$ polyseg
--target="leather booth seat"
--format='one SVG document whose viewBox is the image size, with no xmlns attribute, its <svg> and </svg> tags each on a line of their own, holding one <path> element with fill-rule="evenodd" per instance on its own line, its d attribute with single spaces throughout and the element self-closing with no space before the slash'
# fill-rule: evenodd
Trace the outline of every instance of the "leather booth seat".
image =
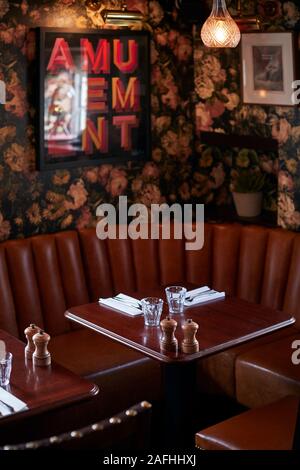
<svg viewBox="0 0 300 470">
<path fill-rule="evenodd" d="M 0 328 L 24 340 L 23 330 L 31 323 L 35 323 L 51 334 L 50 350 L 54 358 L 77 374 L 92 377 L 108 397 L 115 392 L 118 377 L 122 377 L 122 395 L 130 397 L 140 389 L 148 393 L 134 398 L 136 402 L 140 399 L 154 400 L 159 394 L 160 375 L 159 364 L 134 351 L 107 339 L 103 336 L 76 327 L 64 317 L 64 313 L 69 307 L 95 301 L 100 297 L 106 297 L 118 292 L 146 291 L 160 286 L 177 283 L 208 285 L 213 288 L 264 306 L 285 310 L 297 318 L 297 325 L 215 355 L 199 362 L 199 384 L 203 389 L 221 391 L 235 397 L 240 375 L 236 377 L 235 366 L 238 358 L 259 347 L 298 333 L 300 314 L 299 290 L 300 286 L 300 234 L 279 229 L 270 229 L 257 226 L 243 226 L 239 224 L 205 224 L 205 241 L 203 249 L 195 251 L 185 251 L 185 240 L 170 239 L 148 240 L 98 240 L 95 229 L 85 229 L 78 231 L 68 231 L 3 242 L 0 246 Z M 284 373 L 290 374 L 289 365 Z M 291 394 L 296 389 L 293 384 Z"/>
<path fill-rule="evenodd" d="M 203 450 L 292 450 L 299 403 L 299 398 L 295 396 L 289 396 L 263 407 L 253 409 L 213 426 L 198 432 L 195 438 L 196 446 Z"/>
</svg>

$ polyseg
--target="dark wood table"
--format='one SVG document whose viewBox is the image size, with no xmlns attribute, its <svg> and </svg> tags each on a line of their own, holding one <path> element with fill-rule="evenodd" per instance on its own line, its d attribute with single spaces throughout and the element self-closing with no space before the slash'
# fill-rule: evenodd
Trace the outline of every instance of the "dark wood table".
<svg viewBox="0 0 300 470">
<path fill-rule="evenodd" d="M 168 442 L 172 445 L 182 443 L 187 428 L 193 434 L 194 430 L 191 424 L 195 418 L 196 388 L 196 360 L 213 354 L 285 327 L 294 323 L 295 319 L 284 312 L 278 311 L 239 299 L 228 297 L 226 299 L 218 300 L 187 308 L 182 315 L 173 315 L 179 324 L 175 333 L 179 343 L 179 349 L 177 353 L 168 353 L 161 351 L 160 344 L 161 329 L 144 326 L 143 316 L 133 317 L 118 312 L 110 308 L 94 303 L 71 308 L 65 313 L 66 317 L 71 320 L 106 336 L 161 362 L 164 385 L 165 405 L 167 425 Z M 187 318 L 191 318 L 200 325 L 197 336 L 200 348 L 199 352 L 192 354 L 186 354 L 181 351 L 180 346 L 183 337 L 181 325 Z M 165 299 L 161 291 L 147 294 L 160 296 Z M 168 313 L 165 301 L 162 319 Z M 144 297 L 146 293 L 139 293 L 136 297 L 140 298 Z"/>
<path fill-rule="evenodd" d="M 5 389 L 27 404 L 27 409 L 5 416 L 0 417 L 0 436 L 2 431 L 5 432 L 9 429 L 18 429 L 21 422 L 28 422 L 29 419 L 37 415 L 46 414 L 51 410 L 62 409 L 71 405 L 75 405 L 79 402 L 87 400 L 95 396 L 98 392 L 98 387 L 94 384 L 76 375 L 70 371 L 57 364 L 52 362 L 51 366 L 43 367 L 34 367 L 31 360 L 26 360 L 24 353 L 25 344 L 16 338 L 5 332 L 0 329 L 0 340 L 5 341 L 7 350 L 13 354 L 12 370 L 10 379 L 10 383 Z"/>
</svg>

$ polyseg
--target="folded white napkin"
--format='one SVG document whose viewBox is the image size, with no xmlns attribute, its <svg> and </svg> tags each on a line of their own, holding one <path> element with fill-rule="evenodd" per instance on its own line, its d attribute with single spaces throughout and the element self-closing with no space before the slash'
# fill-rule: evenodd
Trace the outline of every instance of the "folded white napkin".
<svg viewBox="0 0 300 470">
<path fill-rule="evenodd" d="M 4 388 L 0 387 L 0 411 L 3 416 L 9 415 L 10 414 L 14 412 L 17 412 L 22 410 L 27 409 L 27 407 L 26 403 L 19 399 L 17 397 L 3 389 Z"/>
<path fill-rule="evenodd" d="M 128 296 L 124 294 L 118 294 L 118 297 L 125 301 L 119 301 L 113 298 L 100 298 L 99 300 L 99 304 L 104 305 L 114 309 L 131 316 L 136 316 L 141 315 L 143 314 L 141 309 L 140 309 L 138 304 L 138 300 L 132 297 Z"/>
<path fill-rule="evenodd" d="M 192 306 L 209 301 L 215 300 L 217 299 L 224 298 L 225 296 L 225 292 L 220 292 L 213 290 L 209 289 L 208 285 L 203 287 L 199 288 L 188 291 L 186 295 L 186 299 L 184 305 L 187 307 Z M 189 301 L 189 296 L 194 297 L 192 301 Z M 198 296 L 197 295 L 197 294 L 202 294 Z"/>
</svg>

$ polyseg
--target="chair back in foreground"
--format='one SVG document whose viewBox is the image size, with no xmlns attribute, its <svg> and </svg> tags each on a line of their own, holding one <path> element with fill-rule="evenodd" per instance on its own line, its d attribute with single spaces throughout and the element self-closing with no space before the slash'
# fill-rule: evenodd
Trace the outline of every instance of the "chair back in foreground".
<svg viewBox="0 0 300 470">
<path fill-rule="evenodd" d="M 120 413 L 112 417 L 82 428 L 65 433 L 34 441 L 0 447 L 0 450 L 13 450 L 54 449 L 102 450 L 106 449 L 119 450 L 141 450 L 149 447 L 150 443 L 151 419 L 151 410 L 152 406 L 148 401 L 143 401 Z"/>
</svg>

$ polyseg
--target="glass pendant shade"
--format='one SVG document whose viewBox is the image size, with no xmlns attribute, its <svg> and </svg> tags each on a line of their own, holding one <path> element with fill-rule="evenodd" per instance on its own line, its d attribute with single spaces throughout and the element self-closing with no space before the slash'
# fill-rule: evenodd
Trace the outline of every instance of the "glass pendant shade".
<svg viewBox="0 0 300 470">
<path fill-rule="evenodd" d="M 213 48 L 222 47 L 233 48 L 238 45 L 241 36 L 239 28 L 228 12 L 226 5 L 225 0 L 213 0 L 213 5 L 211 13 L 203 25 L 201 32 L 201 38 L 204 44 L 208 47 L 215 47 Z"/>
</svg>

